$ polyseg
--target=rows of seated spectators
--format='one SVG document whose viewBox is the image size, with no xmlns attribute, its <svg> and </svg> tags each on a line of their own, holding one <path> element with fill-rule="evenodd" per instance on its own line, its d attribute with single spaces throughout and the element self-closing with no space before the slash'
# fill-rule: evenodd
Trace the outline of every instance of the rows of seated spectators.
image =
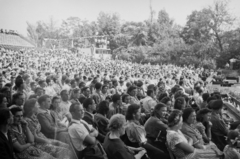
<svg viewBox="0 0 240 159">
<path fill-rule="evenodd" d="M 117 61 L 113 61 L 108 65 L 109 61 L 95 61 L 89 65 L 82 64 L 81 67 L 89 67 L 85 71 L 71 75 L 71 67 L 51 73 L 38 70 L 37 77 L 22 68 L 26 68 L 27 62 L 19 58 L 23 67 L 18 71 L 9 73 L 7 68 L 0 78 L 0 147 L 1 151 L 0 158 L 23 159 L 27 158 L 34 159 L 56 158 L 61 159 L 69 158 L 80 159 L 156 159 L 160 158 L 173 159 L 230 159 L 239 158 L 238 147 L 239 123 L 232 121 L 227 114 L 223 112 L 225 102 L 219 93 L 207 94 L 206 85 L 192 68 L 182 68 L 174 66 L 161 66 L 165 68 L 169 68 L 172 72 L 170 76 L 167 71 L 162 71 L 162 79 L 155 76 L 146 76 L 138 71 L 138 65 L 126 63 L 132 67 L 132 73 L 128 74 L 122 69 L 119 76 L 114 73 L 113 69 L 120 68 Z M 146 66 L 140 71 L 147 71 L 157 74 L 155 66 Z M 102 68 L 94 71 L 96 65 Z M 46 61 L 39 61 L 45 64 Z"/>
</svg>

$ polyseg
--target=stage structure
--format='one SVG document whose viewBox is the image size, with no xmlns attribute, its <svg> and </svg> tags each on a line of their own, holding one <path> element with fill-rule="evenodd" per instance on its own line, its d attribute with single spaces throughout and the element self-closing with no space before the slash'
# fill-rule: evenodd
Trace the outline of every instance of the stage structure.
<svg viewBox="0 0 240 159">
<path fill-rule="evenodd" d="M 107 59 L 111 58 L 111 51 L 108 46 L 109 45 L 108 36 L 106 35 L 100 35 L 102 36 L 95 35 L 97 36 L 78 37 L 69 38 L 63 39 L 50 39 L 45 38 L 43 41 L 43 46 L 44 48 L 59 49 L 74 49 L 81 53 L 88 55 L 95 58 L 103 59 Z"/>
</svg>

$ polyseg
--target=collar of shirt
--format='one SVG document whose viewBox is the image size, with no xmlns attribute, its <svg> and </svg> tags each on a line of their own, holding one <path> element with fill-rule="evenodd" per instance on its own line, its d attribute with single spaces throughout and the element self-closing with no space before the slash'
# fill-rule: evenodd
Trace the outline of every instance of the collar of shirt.
<svg viewBox="0 0 240 159">
<path fill-rule="evenodd" d="M 91 113 L 87 111 L 84 112 L 87 113 L 93 118 L 94 118 L 94 115 Z"/>
</svg>

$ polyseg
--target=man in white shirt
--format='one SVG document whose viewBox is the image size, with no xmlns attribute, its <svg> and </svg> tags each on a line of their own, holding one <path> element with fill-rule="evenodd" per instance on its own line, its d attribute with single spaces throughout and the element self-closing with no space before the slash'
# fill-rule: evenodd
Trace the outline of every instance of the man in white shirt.
<svg viewBox="0 0 240 159">
<path fill-rule="evenodd" d="M 83 151 L 87 146 L 85 145 L 95 145 L 96 141 L 97 142 L 96 138 L 98 135 L 98 131 L 88 124 L 83 120 L 82 119 L 84 115 L 84 110 L 81 104 L 77 103 L 76 103 L 72 105 L 71 104 L 70 110 L 71 116 L 72 114 L 72 119 L 69 127 L 68 130 L 69 135 L 71 139 L 72 143 L 74 147 L 77 151 Z"/>
</svg>

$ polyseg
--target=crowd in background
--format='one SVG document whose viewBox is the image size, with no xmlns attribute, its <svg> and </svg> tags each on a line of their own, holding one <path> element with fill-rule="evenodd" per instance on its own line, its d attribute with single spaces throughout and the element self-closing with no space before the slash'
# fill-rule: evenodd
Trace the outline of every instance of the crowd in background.
<svg viewBox="0 0 240 159">
<path fill-rule="evenodd" d="M 114 159 L 133 159 L 148 158 L 153 159 L 174 157 L 178 159 L 229 159 L 240 158 L 238 150 L 238 125 L 224 115 L 223 111 L 224 105 L 221 95 L 217 92 L 210 94 L 206 88 L 210 83 L 215 73 L 191 66 L 160 65 L 140 64 L 117 60 L 95 59 L 84 54 L 61 50 L 38 50 L 34 49 L 15 51 L 1 49 L 0 64 L 1 71 L 0 84 L 0 151 L 5 153 L 0 153 L 0 159 L 11 158 L 24 159 L 57 158 Z"/>
</svg>

